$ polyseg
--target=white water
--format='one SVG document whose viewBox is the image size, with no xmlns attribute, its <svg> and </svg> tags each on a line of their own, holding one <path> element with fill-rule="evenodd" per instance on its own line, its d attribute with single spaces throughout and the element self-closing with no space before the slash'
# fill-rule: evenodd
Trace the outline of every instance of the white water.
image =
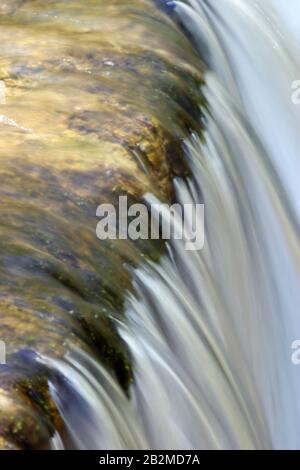
<svg viewBox="0 0 300 470">
<path fill-rule="evenodd" d="M 207 74 L 205 92 L 209 110 L 205 117 L 205 138 L 202 142 L 196 134 L 185 145 L 194 179 L 187 184 L 179 180 L 175 182 L 179 202 L 205 202 L 206 243 L 202 252 L 184 251 L 184 241 L 172 241 L 164 258 L 159 265 L 150 264 L 142 266 L 133 273 L 136 295 L 127 296 L 126 322 L 118 326 L 121 335 L 128 345 L 132 356 L 135 379 L 130 403 L 124 396 L 114 380 L 88 357 L 76 354 L 64 363 L 47 364 L 68 378 L 69 387 L 75 390 L 82 405 L 73 410 L 62 399 L 61 385 L 52 384 L 52 390 L 74 444 L 78 448 L 270 448 L 300 448 L 300 370 L 291 363 L 291 342 L 300 337 L 300 253 L 299 234 L 300 210 L 299 178 L 300 174 L 300 108 L 291 103 L 291 82 L 300 78 L 297 56 L 297 38 L 286 29 L 294 15 L 291 1 L 282 22 L 276 12 L 284 9 L 287 1 L 252 0 L 190 0 L 190 6 L 177 2 L 176 12 L 194 36 L 200 51 L 204 51 L 210 70 Z M 147 199 L 150 204 L 153 197 L 147 194 Z"/>
</svg>

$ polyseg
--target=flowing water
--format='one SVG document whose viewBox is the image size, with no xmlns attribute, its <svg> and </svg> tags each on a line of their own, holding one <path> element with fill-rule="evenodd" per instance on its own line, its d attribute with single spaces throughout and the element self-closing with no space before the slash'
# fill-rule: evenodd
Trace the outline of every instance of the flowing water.
<svg viewBox="0 0 300 470">
<path fill-rule="evenodd" d="M 42 363 L 68 380 L 62 385 L 58 377 L 51 380 L 51 392 L 65 423 L 70 446 L 81 449 L 92 448 L 128 449 L 141 448 L 167 449 L 300 448 L 300 371 L 291 362 L 291 343 L 300 337 L 300 246 L 299 241 L 300 207 L 299 188 L 300 108 L 291 102 L 291 83 L 300 78 L 299 57 L 299 40 L 293 26 L 293 3 L 271 0 L 189 0 L 172 2 L 170 9 L 190 37 L 207 67 L 204 90 L 207 106 L 203 116 L 204 134 L 200 136 L 195 131 L 183 144 L 192 175 L 187 181 L 177 178 L 174 182 L 177 200 L 183 203 L 205 203 L 205 245 L 202 251 L 185 251 L 184 239 L 168 241 L 168 250 L 159 263 L 147 262 L 133 270 L 134 291 L 127 295 L 125 320 L 117 320 L 118 332 L 128 346 L 133 367 L 134 380 L 128 400 L 113 377 L 85 353 L 74 350 L 62 361 L 41 357 Z M 52 448 L 64 448 L 65 436 L 54 435 Z M 149 205 L 157 199 L 148 192 L 144 199 Z"/>
</svg>

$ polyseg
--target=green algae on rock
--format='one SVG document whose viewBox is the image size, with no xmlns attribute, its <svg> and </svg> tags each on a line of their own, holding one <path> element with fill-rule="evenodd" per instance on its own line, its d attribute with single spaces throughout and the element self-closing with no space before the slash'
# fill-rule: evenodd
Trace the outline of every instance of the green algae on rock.
<svg viewBox="0 0 300 470">
<path fill-rule="evenodd" d="M 109 368 L 127 391 L 132 377 L 128 355 L 116 332 L 113 319 L 122 316 L 125 292 L 132 289 L 130 276 L 123 263 L 135 266 L 146 256 L 158 259 L 162 249 L 161 242 L 116 240 L 99 241 L 95 236 L 97 206 L 102 203 L 116 204 L 119 195 L 124 194 L 139 202 L 145 192 L 151 191 L 164 200 L 172 200 L 172 178 L 187 172 L 182 153 L 181 141 L 197 124 L 200 115 L 199 88 L 202 83 L 201 65 L 186 39 L 169 18 L 147 0 L 28 1 L 12 2 L 0 11 L 0 37 L 1 41 L 0 78 L 5 85 L 6 99 L 0 108 L 0 167 L 0 337 L 7 345 L 7 365 L 0 368 L 0 447 L 5 448 L 47 448 L 50 436 L 64 425 L 48 391 L 47 372 L 32 359 L 31 353 L 60 358 L 73 346 L 86 350 Z"/>
</svg>

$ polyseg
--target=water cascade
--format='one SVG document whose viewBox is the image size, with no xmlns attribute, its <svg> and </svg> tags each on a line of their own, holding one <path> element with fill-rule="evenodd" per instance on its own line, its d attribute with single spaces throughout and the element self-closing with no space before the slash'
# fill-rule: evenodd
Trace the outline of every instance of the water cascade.
<svg viewBox="0 0 300 470">
<path fill-rule="evenodd" d="M 288 3 L 272 0 L 177 0 L 164 6 L 180 26 L 205 64 L 204 86 L 198 93 L 206 99 L 199 120 L 199 133 L 196 127 L 182 141 L 182 147 L 190 172 L 187 178 L 176 176 L 173 182 L 176 201 L 183 205 L 201 203 L 205 205 L 205 244 L 201 251 L 186 251 L 184 239 L 166 241 L 166 250 L 159 260 L 145 260 L 136 266 L 126 266 L 133 280 L 133 289 L 126 291 L 124 317 L 111 313 L 115 326 L 127 349 L 133 372 L 133 381 L 127 397 L 115 378 L 87 352 L 75 347 L 59 360 L 40 353 L 35 361 L 48 370 L 51 396 L 64 422 L 64 434 L 56 433 L 51 442 L 52 448 L 105 449 L 241 449 L 300 448 L 300 371 L 291 361 L 293 341 L 300 337 L 300 248 L 299 237 L 300 215 L 299 179 L 300 171 L 300 108 L 291 101 L 292 81 L 299 79 L 299 41 L 293 27 L 293 6 L 289 17 Z M 142 197 L 149 206 L 159 198 L 149 190 Z"/>
</svg>

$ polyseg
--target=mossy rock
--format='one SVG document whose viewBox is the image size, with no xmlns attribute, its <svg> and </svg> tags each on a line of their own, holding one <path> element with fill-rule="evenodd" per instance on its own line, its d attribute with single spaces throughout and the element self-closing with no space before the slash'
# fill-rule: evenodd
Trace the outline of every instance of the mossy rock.
<svg viewBox="0 0 300 470">
<path fill-rule="evenodd" d="M 46 371 L 35 364 L 34 355 L 62 358 L 70 348 L 76 346 L 87 351 L 108 367 L 127 392 L 132 379 L 130 363 L 126 349 L 118 336 L 113 319 L 123 315 L 125 293 L 132 290 L 131 277 L 123 265 L 137 266 L 146 256 L 157 260 L 164 249 L 162 242 L 114 240 L 100 242 L 96 236 L 96 207 L 103 202 L 116 204 L 119 195 L 127 194 L 132 202 L 139 202 L 146 192 L 150 191 L 166 202 L 173 199 L 173 176 L 187 174 L 181 143 L 191 129 L 199 125 L 202 100 L 199 89 L 202 83 L 202 67 L 189 43 L 174 23 L 149 0 L 27 1 L 11 3 L 11 8 L 0 10 L 1 40 L 0 77 L 6 88 L 5 102 L 0 106 L 0 338 L 7 345 L 7 365 L 0 368 L 0 446 L 7 448 L 45 448 L 50 436 L 63 425 L 48 390 Z"/>
</svg>

